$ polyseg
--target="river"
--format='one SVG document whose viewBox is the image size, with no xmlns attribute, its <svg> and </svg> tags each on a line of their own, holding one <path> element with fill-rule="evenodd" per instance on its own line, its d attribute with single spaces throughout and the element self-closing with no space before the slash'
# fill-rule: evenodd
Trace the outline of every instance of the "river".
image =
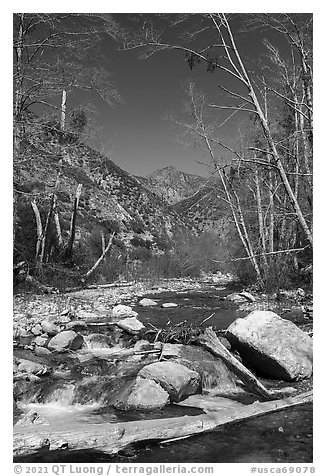
<svg viewBox="0 0 326 476">
<path fill-rule="evenodd" d="M 297 462 L 308 463 L 312 462 L 312 404 L 306 404 L 298 407 L 263 416 L 243 422 L 229 425 L 212 432 L 167 444 L 151 443 L 142 443 L 113 457 L 88 451 L 41 455 L 33 455 L 15 460 L 19 462 L 72 462 L 85 463 L 114 461 L 140 463 L 238 463 L 284 463 Z M 113 382 L 96 369 L 94 373 L 87 376 L 75 376 L 71 379 L 53 382 L 49 380 L 49 385 L 29 393 L 22 403 L 25 411 L 34 409 L 50 422 L 87 422 L 94 423 L 128 421 L 136 419 L 147 419 L 199 414 L 202 410 L 171 405 L 160 411 L 148 413 L 134 412 L 120 412 L 110 407 L 110 389 L 116 388 L 117 380 Z M 193 291 L 167 292 L 156 295 L 151 294 L 149 298 L 154 299 L 159 303 L 170 302 L 178 304 L 176 308 L 164 309 L 159 306 L 149 308 L 135 307 L 140 319 L 146 326 L 163 327 L 168 323 L 175 324 L 186 321 L 199 326 L 204 320 L 215 329 L 224 329 L 238 317 L 245 316 L 247 312 L 237 310 L 237 305 L 223 299 L 231 289 L 213 286 L 202 291 Z M 23 352 L 19 352 L 20 356 L 29 357 Z M 101 398 L 105 392 L 106 398 Z M 279 381 L 274 383 L 282 385 Z"/>
</svg>

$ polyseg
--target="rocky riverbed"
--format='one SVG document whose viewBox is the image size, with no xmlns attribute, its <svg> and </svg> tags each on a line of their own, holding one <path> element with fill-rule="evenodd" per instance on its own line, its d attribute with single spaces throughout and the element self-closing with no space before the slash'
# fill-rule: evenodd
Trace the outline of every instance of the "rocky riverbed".
<svg viewBox="0 0 326 476">
<path fill-rule="evenodd" d="M 134 418 L 130 412 L 138 412 L 137 418 L 142 418 L 142 412 L 151 412 L 146 418 L 153 418 L 158 410 L 163 417 L 169 416 L 175 405 L 181 403 L 180 412 L 184 414 L 194 409 L 217 411 L 228 406 L 252 403 L 256 397 L 224 361 L 211 354 L 207 349 L 193 345 L 197 334 L 212 324 L 223 346 L 241 363 L 248 364 L 268 389 L 281 396 L 301 392 L 312 387 L 312 308 L 309 296 L 302 290 L 269 296 L 234 287 L 230 276 L 214 276 L 199 280 L 176 280 L 164 281 L 158 286 L 122 283 L 115 287 L 101 287 L 60 294 L 37 295 L 33 294 L 22 294 L 14 296 L 14 420 L 19 424 L 49 421 L 48 406 L 59 405 L 64 415 L 67 407 L 90 409 L 90 422 L 95 418 L 94 409 L 112 408 L 107 414 L 110 422 L 121 418 L 121 412 L 126 412 L 126 418 Z M 253 342 L 253 335 L 258 336 L 258 354 L 257 341 Z M 185 341 L 190 335 L 194 340 Z"/>
</svg>

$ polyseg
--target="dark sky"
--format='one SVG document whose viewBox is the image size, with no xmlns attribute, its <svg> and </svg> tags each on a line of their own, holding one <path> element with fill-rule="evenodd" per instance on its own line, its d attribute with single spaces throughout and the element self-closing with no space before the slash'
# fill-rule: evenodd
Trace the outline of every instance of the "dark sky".
<svg viewBox="0 0 326 476">
<path fill-rule="evenodd" d="M 119 46 L 111 40 L 106 40 L 103 45 L 109 62 L 109 69 L 124 102 L 112 108 L 102 103 L 97 103 L 100 112 L 97 121 L 104 137 L 102 144 L 106 152 L 115 163 L 132 174 L 144 176 L 157 169 L 172 165 L 181 170 L 202 175 L 207 175 L 208 168 L 197 162 L 209 162 L 208 155 L 199 149 L 182 145 L 177 138 L 177 130 L 163 117 L 172 112 L 177 116 L 182 115 L 186 98 L 182 85 L 187 80 L 192 80 L 209 95 L 212 100 L 220 104 L 227 104 L 229 100 L 225 98 L 225 94 L 218 89 L 219 84 L 239 91 L 233 80 L 221 72 L 207 73 L 204 65 L 200 65 L 191 71 L 185 60 L 185 54 L 179 51 L 170 51 L 160 52 L 146 60 L 139 60 L 139 51 L 119 51 Z M 257 57 L 264 51 L 262 40 L 266 36 L 256 32 L 235 34 L 238 38 L 241 51 L 250 58 L 252 68 Z M 238 129 L 239 123 L 247 120 L 248 114 L 239 112 L 221 131 L 222 139 L 233 146 L 238 141 L 239 135 Z M 113 18 L 123 26 L 136 29 L 141 23 L 137 14 L 112 14 Z M 237 33 L 243 23 L 240 16 L 234 20 L 234 28 Z M 172 40 L 176 31 L 165 30 L 166 38 Z M 164 29 L 165 22 L 159 21 L 159 27 Z M 225 117 L 226 111 L 220 113 L 221 120 Z"/>
</svg>

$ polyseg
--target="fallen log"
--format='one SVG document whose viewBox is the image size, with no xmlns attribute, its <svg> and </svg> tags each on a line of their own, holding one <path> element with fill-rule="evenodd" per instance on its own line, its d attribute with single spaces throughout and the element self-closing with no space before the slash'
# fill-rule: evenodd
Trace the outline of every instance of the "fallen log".
<svg viewBox="0 0 326 476">
<path fill-rule="evenodd" d="M 197 338 L 197 342 L 207 349 L 210 352 L 221 359 L 227 366 L 246 386 L 249 390 L 268 400 L 273 400 L 273 394 L 242 364 L 230 353 L 217 337 L 212 328 L 208 328 Z"/>
<path fill-rule="evenodd" d="M 114 424 L 108 423 L 97 424 L 79 423 L 66 427 L 61 424 L 53 425 L 34 425 L 14 427 L 14 457 L 20 457 L 35 453 L 41 450 L 94 450 L 109 454 L 115 454 L 132 443 L 149 440 L 162 440 L 173 439 L 208 432 L 226 424 L 246 420 L 253 417 L 277 411 L 312 401 L 312 391 L 294 397 L 266 402 L 256 402 L 250 405 L 230 411 L 229 409 L 218 412 L 211 412 L 201 415 L 173 418 L 124 422 Z"/>
</svg>

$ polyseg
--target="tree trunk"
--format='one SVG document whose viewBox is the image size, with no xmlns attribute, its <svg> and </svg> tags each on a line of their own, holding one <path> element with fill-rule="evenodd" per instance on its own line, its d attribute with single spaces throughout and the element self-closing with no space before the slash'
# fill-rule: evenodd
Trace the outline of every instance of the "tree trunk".
<svg viewBox="0 0 326 476">
<path fill-rule="evenodd" d="M 202 415 L 173 418 L 135 421 L 112 424 L 108 423 L 97 424 L 79 423 L 66 427 L 61 424 L 55 425 L 46 425 L 42 424 L 14 427 L 14 457 L 22 457 L 39 451 L 68 450 L 91 450 L 100 451 L 107 454 L 115 454 L 131 444 L 142 441 L 172 439 L 194 435 L 214 430 L 219 427 L 229 423 L 240 422 L 261 415 L 270 413 L 312 401 L 312 392 L 308 392 L 301 395 L 284 399 L 261 403 L 257 402 L 239 409 L 216 412 L 212 412 Z"/>
<path fill-rule="evenodd" d="M 67 95 L 66 90 L 63 89 L 62 94 L 61 111 L 61 115 L 60 128 L 63 133 L 65 131 L 66 113 L 66 101 Z"/>
<path fill-rule="evenodd" d="M 230 26 L 224 14 L 220 15 L 227 30 L 233 49 L 236 58 L 243 76 L 242 80 L 248 89 L 248 93 L 257 114 L 264 134 L 268 143 L 273 159 L 274 165 L 276 166 L 283 184 L 292 206 L 297 216 L 299 222 L 311 246 L 313 246 L 313 237 L 308 225 L 302 212 L 301 208 L 290 184 L 282 161 L 278 152 L 265 116 L 263 112 L 252 84 L 245 67 L 243 63 L 236 45 L 234 39 Z M 309 90 L 306 94 L 310 95 Z M 312 116 L 311 118 L 311 124 L 312 122 Z"/>
<path fill-rule="evenodd" d="M 40 274 L 42 271 L 42 267 L 43 263 L 41 257 L 42 240 L 43 236 L 43 231 L 42 222 L 39 210 L 36 203 L 35 199 L 34 198 L 31 202 L 31 203 L 34 213 L 36 221 L 37 231 L 37 239 L 35 256 L 36 266 L 37 273 Z"/>
<path fill-rule="evenodd" d="M 230 370 L 240 378 L 250 391 L 266 399 L 271 400 L 273 397 L 271 392 L 267 390 L 261 382 L 242 364 L 225 348 L 211 328 L 207 328 L 204 333 L 199 336 L 197 340 L 199 343 L 215 356 L 220 357 Z"/>
<path fill-rule="evenodd" d="M 99 258 L 89 271 L 86 273 L 85 274 L 82 279 L 83 282 L 97 269 L 100 264 L 104 259 L 112 245 L 112 242 L 115 235 L 115 232 L 113 232 L 113 234 L 111 236 L 107 246 L 103 250 L 101 255 Z"/>
<path fill-rule="evenodd" d="M 72 255 L 73 246 L 75 238 L 76 220 L 79 202 L 80 197 L 82 189 L 82 184 L 78 184 L 75 196 L 73 209 L 71 217 L 69 238 L 66 253 L 66 258 L 69 259 L 73 256 Z"/>
</svg>

